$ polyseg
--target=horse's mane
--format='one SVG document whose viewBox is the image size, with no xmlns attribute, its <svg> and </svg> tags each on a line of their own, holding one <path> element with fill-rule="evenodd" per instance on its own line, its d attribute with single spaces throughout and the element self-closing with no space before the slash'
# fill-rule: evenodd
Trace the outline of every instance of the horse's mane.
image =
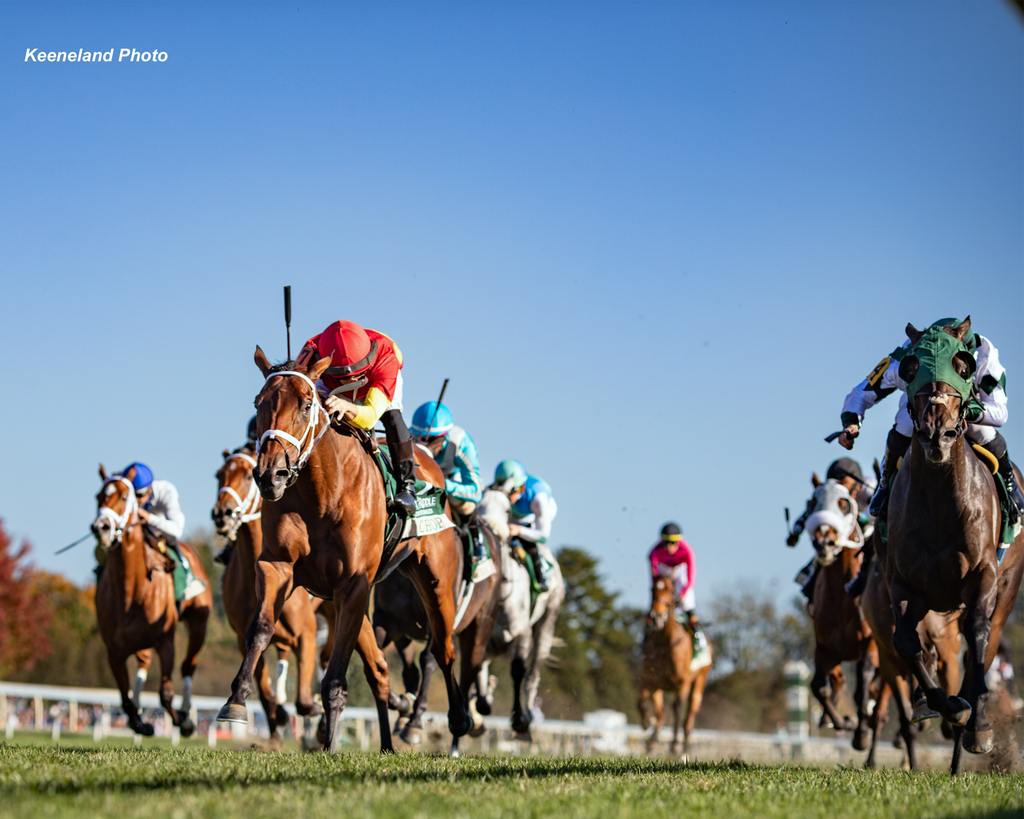
<svg viewBox="0 0 1024 819">
<path fill-rule="evenodd" d="M 267 376 L 284 371 L 294 371 L 296 364 L 296 360 L 289 360 L 276 364 L 272 365 L 267 374 Z"/>
</svg>

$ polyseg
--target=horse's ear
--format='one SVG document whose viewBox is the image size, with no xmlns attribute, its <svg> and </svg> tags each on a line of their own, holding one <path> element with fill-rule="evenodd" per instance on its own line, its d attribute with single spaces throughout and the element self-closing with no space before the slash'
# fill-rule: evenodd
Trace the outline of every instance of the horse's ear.
<svg viewBox="0 0 1024 819">
<path fill-rule="evenodd" d="M 254 362 L 265 378 L 269 376 L 272 366 L 270 362 L 261 347 L 257 344 L 254 354 Z"/>
<path fill-rule="evenodd" d="M 816 489 L 823 484 L 816 472 L 812 472 L 811 477 L 811 481 L 812 487 Z"/>
<path fill-rule="evenodd" d="M 971 330 L 971 318 L 969 314 L 956 328 L 952 329 L 952 334 L 961 342 L 968 338 Z"/>
<path fill-rule="evenodd" d="M 319 359 L 310 365 L 307 371 L 309 378 L 314 381 L 318 380 L 325 371 L 330 367 L 332 360 L 332 356 L 328 355 Z"/>
<path fill-rule="evenodd" d="M 918 330 L 912 325 L 914 324 L 908 322 L 905 329 L 906 335 L 913 345 L 920 339 L 923 334 L 923 331 Z"/>
<path fill-rule="evenodd" d="M 108 474 L 106 468 L 101 462 L 98 467 L 98 473 L 100 478 L 105 482 L 108 478 Z"/>
<path fill-rule="evenodd" d="M 124 473 L 122 477 L 126 478 L 129 482 L 133 481 L 134 477 L 136 476 L 137 470 L 135 466 L 133 466 Z"/>
<path fill-rule="evenodd" d="M 230 454 L 231 454 L 229 450 L 225 448 L 222 452 L 222 458 L 227 459 Z"/>
</svg>

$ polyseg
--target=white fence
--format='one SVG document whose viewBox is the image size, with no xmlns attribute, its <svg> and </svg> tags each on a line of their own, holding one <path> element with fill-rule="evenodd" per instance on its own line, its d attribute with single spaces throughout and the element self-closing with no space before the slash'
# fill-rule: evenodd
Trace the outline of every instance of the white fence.
<svg viewBox="0 0 1024 819">
<path fill-rule="evenodd" d="M 112 689 L 81 688 L 0 682 L 0 724 L 9 740 L 19 731 L 49 731 L 55 741 L 65 732 L 90 734 L 97 741 L 109 736 L 137 737 L 125 726 L 118 692 Z M 544 719 L 534 724 L 531 743 L 521 742 L 510 728 L 508 717 L 485 717 L 486 730 L 480 738 L 466 739 L 461 746 L 468 752 L 594 754 L 646 754 L 647 732 L 639 726 L 626 724 L 625 714 L 603 711 L 586 715 L 583 722 Z M 860 764 L 865 754 L 852 751 L 848 734 L 833 738 L 807 737 L 805 733 L 782 730 L 775 734 L 731 731 L 696 730 L 691 737 L 691 757 L 698 759 L 741 759 L 745 761 L 771 763 L 794 760 L 827 764 Z M 214 718 L 224 702 L 224 697 L 192 696 L 193 718 L 197 725 L 197 735 L 204 737 L 211 747 L 224 740 L 249 741 L 267 737 L 265 718 L 257 700 L 247 703 L 250 724 L 219 725 Z M 369 750 L 378 744 L 376 709 L 352 707 L 344 710 L 339 728 L 344 746 Z M 181 741 L 154 692 L 142 692 L 141 703 L 145 718 L 154 724 L 157 736 L 168 737 L 174 745 Z M 445 750 L 449 742 L 446 715 L 429 711 L 424 718 L 424 749 Z M 918 745 L 921 764 L 940 768 L 948 764 L 949 746 Z M 879 745 L 878 762 L 889 767 L 899 765 L 903 755 L 887 742 Z M 669 731 L 665 729 L 657 752 L 666 754 Z M 293 716 L 293 728 L 304 731 L 289 703 L 286 707 Z"/>
</svg>

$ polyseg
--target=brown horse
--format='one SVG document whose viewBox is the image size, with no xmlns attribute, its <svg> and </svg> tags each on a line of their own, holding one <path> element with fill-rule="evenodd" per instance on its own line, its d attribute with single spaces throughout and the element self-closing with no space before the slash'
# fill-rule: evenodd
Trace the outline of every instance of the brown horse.
<svg viewBox="0 0 1024 819">
<path fill-rule="evenodd" d="M 107 650 L 108 661 L 121 695 L 122 707 L 134 732 L 144 736 L 153 735 L 153 726 L 143 722 L 138 708 L 129 691 L 127 659 L 135 654 L 144 668 L 148 666 L 147 649 L 156 649 L 161 665 L 160 702 L 184 737 L 190 736 L 196 728 L 190 717 L 192 688 L 197 656 L 203 645 L 212 602 L 209 580 L 196 553 L 184 543 L 177 544 L 189 560 L 193 574 L 207 586 L 201 594 L 183 603 L 180 612 L 175 604 L 173 582 L 165 557 L 147 543 L 143 525 L 138 516 L 138 503 L 131 481 L 135 471 L 109 477 L 101 464 L 98 471 L 104 484 L 97 496 L 98 514 L 91 527 L 100 547 L 107 555 L 96 589 L 96 611 L 100 633 Z M 180 710 L 173 709 L 174 633 L 179 619 L 185 623 L 188 633 L 188 646 L 181 668 L 183 696 Z"/>
<path fill-rule="evenodd" d="M 670 577 L 659 577 L 654 580 L 651 605 L 648 616 L 648 627 L 642 646 L 643 658 L 640 673 L 640 694 L 638 706 L 642 722 L 651 729 L 647 744 L 648 752 L 654 748 L 664 721 L 663 691 L 674 691 L 672 754 L 681 752 L 685 758 L 689 753 L 689 738 L 702 703 L 703 693 L 711 667 L 710 663 L 695 671 L 691 669 L 693 650 L 691 633 L 674 617 L 677 602 L 675 586 Z M 684 702 L 688 704 L 684 723 L 682 710 Z"/>
<path fill-rule="evenodd" d="M 906 766 L 912 770 L 916 769 L 913 719 L 911 698 L 913 683 L 910 669 L 893 647 L 894 623 L 890 601 L 880 566 L 884 549 L 877 532 L 874 536 L 876 560 L 871 565 L 866 586 L 860 602 L 864 615 L 871 627 L 878 654 L 878 692 L 876 705 L 871 718 L 871 741 L 865 767 L 875 767 L 875 752 L 879 734 L 887 719 L 890 698 L 895 703 L 900 726 L 899 731 L 906 754 Z M 954 694 L 960 686 L 960 638 L 956 614 L 942 614 L 929 612 L 918 627 L 919 636 L 935 663 L 938 677 L 947 694 Z"/>
<path fill-rule="evenodd" d="M 855 661 L 857 674 L 854 701 L 858 712 L 852 747 L 860 751 L 868 748 L 869 726 L 869 687 L 877 666 L 877 656 L 870 629 L 859 607 L 844 591 L 845 584 L 858 575 L 864 536 L 857 519 L 857 504 L 845 487 L 836 480 L 815 484 L 815 510 L 807 520 L 806 528 L 816 552 L 816 561 L 819 567 L 814 584 L 812 613 L 815 641 L 814 662 L 815 670 L 809 687 L 823 709 L 823 722 L 827 719 L 838 732 L 854 727 L 849 719 L 840 717 L 835 706 L 844 684 L 842 662 Z"/>
<path fill-rule="evenodd" d="M 992 475 L 966 442 L 965 405 L 955 388 L 942 382 L 922 386 L 908 406 L 915 427 L 910 450 L 894 479 L 890 502 L 885 572 L 895 619 L 894 645 L 924 689 L 928 703 L 955 727 L 953 771 L 958 770 L 961 746 L 972 753 L 988 753 L 993 745 L 993 728 L 986 714 L 988 691 L 984 675 L 995 654 L 1002 628 L 1017 596 L 1024 567 L 1024 534 L 1019 535 L 1003 562 L 997 560 L 1000 531 L 1000 503 Z M 929 673 L 917 627 L 929 611 L 962 612 L 959 626 L 968 646 L 960 696 L 948 696 Z M 971 378 L 970 357 L 958 352 L 950 362 L 962 379 Z M 945 331 L 962 341 L 970 329 L 970 319 Z M 902 362 L 908 383 L 914 378 L 912 356 Z M 907 335 L 916 343 L 922 333 L 908 324 Z"/>
<path fill-rule="evenodd" d="M 377 467 L 362 441 L 344 428 L 333 432 L 314 383 L 332 363 L 328 356 L 306 365 L 291 362 L 274 368 L 258 346 L 254 358 L 266 381 L 256 399 L 258 432 L 261 443 L 254 476 L 265 500 L 262 521 L 263 551 L 256 564 L 257 612 L 247 633 L 246 656 L 232 684 L 232 693 L 219 715 L 221 719 L 242 720 L 245 699 L 251 691 L 254 667 L 270 641 L 285 600 L 297 584 L 332 602 L 336 613 L 333 650 L 320 687 L 325 714 L 324 746 L 334 749 L 337 719 L 347 700 L 346 673 L 351 654 L 358 644 L 376 704 L 383 751 L 391 748 L 387 708 L 390 691 L 387 666 L 378 647 L 367 612 L 371 589 L 382 569 L 386 522 L 388 513 L 384 485 Z M 424 602 L 431 628 L 432 648 L 445 679 L 449 702 L 448 723 L 453 736 L 465 734 L 471 726 L 465 700 L 455 679 L 453 632 L 456 616 L 456 594 L 462 566 L 450 556 L 462 554 L 455 530 L 445 529 L 433 534 L 403 541 L 390 561 L 412 580 Z M 443 476 L 431 457 L 417 450 L 418 474 L 436 486 L 443 486 Z"/>
<path fill-rule="evenodd" d="M 217 533 L 233 544 L 233 552 L 223 576 L 223 597 L 225 613 L 236 636 L 241 653 L 245 656 L 245 634 L 256 610 L 256 566 L 263 544 L 261 525 L 262 500 L 252 476 L 256 461 L 254 448 L 242 447 L 233 452 L 223 451 L 224 462 L 216 474 L 219 492 L 211 514 Z M 265 711 L 272 740 L 277 738 L 277 730 L 288 723 L 288 715 L 283 706 L 288 660 L 293 653 L 298 661 L 296 711 L 301 717 L 320 712 L 313 699 L 312 684 L 317 665 L 316 624 L 315 607 L 305 590 L 299 589 L 284 602 L 271 642 L 278 652 L 278 670 L 276 684 L 272 684 L 265 656 L 260 657 L 255 672 L 261 702 Z"/>
</svg>

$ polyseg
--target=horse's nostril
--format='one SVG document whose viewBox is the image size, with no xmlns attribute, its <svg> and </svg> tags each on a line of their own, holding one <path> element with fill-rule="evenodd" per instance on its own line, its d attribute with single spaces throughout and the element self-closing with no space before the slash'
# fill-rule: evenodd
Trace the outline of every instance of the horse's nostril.
<svg viewBox="0 0 1024 819">
<path fill-rule="evenodd" d="M 287 469 L 277 469 L 274 473 L 274 478 L 287 479 L 290 473 Z"/>
</svg>

